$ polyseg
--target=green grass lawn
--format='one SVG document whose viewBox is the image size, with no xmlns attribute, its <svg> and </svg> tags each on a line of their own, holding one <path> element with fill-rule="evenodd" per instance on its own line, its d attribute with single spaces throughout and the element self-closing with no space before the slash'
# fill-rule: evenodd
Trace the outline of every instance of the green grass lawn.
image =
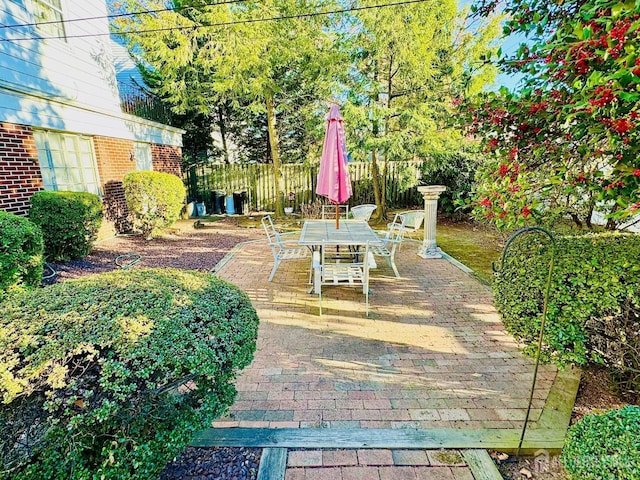
<svg viewBox="0 0 640 480">
<path fill-rule="evenodd" d="M 439 247 L 445 252 L 471 269 L 481 278 L 486 281 L 491 282 L 493 277 L 492 262 L 499 262 L 505 240 L 496 231 L 484 226 L 466 222 L 452 222 L 439 220 L 436 230 L 436 240 Z"/>
<path fill-rule="evenodd" d="M 473 270 L 478 277 L 484 281 L 491 283 L 493 278 L 492 262 L 499 262 L 506 239 L 495 230 L 483 225 L 465 221 L 455 222 L 445 218 L 439 218 L 436 229 L 436 243 L 446 253 Z M 419 241 L 423 238 L 424 232 L 422 228 L 418 231 L 406 235 Z"/>
</svg>

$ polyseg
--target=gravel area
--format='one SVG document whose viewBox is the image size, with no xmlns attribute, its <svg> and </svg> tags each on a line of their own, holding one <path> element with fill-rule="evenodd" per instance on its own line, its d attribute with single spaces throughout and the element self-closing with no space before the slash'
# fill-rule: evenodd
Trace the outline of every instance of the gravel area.
<svg viewBox="0 0 640 480">
<path fill-rule="evenodd" d="M 44 281 L 45 285 L 90 274 L 111 271 L 121 268 L 116 264 L 116 258 L 121 255 L 130 254 L 138 254 L 142 257 L 136 267 L 168 267 L 206 271 L 211 271 L 215 266 L 237 243 L 264 238 L 262 229 L 240 226 L 237 219 L 230 217 L 214 222 L 202 221 L 202 228 L 194 228 L 195 220 L 182 220 L 177 222 L 173 229 L 161 237 L 151 240 L 147 240 L 140 236 L 119 236 L 96 243 L 90 255 L 83 259 L 66 262 L 51 262 L 52 267 L 56 270 L 57 275 Z M 270 256 L 264 260 L 271 260 Z"/>
<path fill-rule="evenodd" d="M 188 447 L 182 454 L 173 461 L 169 463 L 160 476 L 160 480 L 252 480 L 256 480 L 262 450 L 258 448 L 225 447 L 213 448 Z"/>
</svg>

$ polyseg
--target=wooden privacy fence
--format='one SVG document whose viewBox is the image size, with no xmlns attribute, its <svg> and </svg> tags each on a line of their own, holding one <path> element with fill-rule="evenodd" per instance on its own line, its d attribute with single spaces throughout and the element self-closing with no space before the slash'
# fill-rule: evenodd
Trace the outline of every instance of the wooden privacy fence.
<svg viewBox="0 0 640 480">
<path fill-rule="evenodd" d="M 208 212 L 213 212 L 215 198 L 235 193 L 237 197 L 242 192 L 242 196 L 245 201 L 245 211 L 273 211 L 276 196 L 272 164 L 239 164 L 223 165 L 208 164 L 190 167 L 185 174 L 190 200 L 206 203 Z M 386 185 L 386 202 L 388 207 L 399 208 L 409 208 L 423 205 L 422 195 L 416 190 L 421 178 L 422 161 L 388 162 Z M 315 193 L 319 165 L 293 164 L 283 164 L 282 169 L 284 184 L 284 204 L 298 210 L 301 204 L 313 203 L 316 199 L 324 200 Z M 354 193 L 348 203 L 352 206 L 367 203 L 375 203 L 370 162 L 351 162 L 348 167 Z M 289 192 L 294 192 L 293 201 L 289 201 Z"/>
</svg>

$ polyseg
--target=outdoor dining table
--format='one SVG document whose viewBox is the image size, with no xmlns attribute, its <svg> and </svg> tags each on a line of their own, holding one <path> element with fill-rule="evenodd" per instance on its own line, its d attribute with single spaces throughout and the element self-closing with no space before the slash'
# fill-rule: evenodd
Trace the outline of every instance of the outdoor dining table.
<svg viewBox="0 0 640 480">
<path fill-rule="evenodd" d="M 319 247 L 325 244 L 340 246 L 354 247 L 363 246 L 368 243 L 371 245 L 383 245 L 383 241 L 365 221 L 346 219 L 340 220 L 338 230 L 334 220 L 320 220 L 314 219 L 305 221 L 299 240 L 298 244 L 314 248 Z"/>
<path fill-rule="evenodd" d="M 339 248 L 342 247 L 357 251 L 361 246 L 370 245 L 384 245 L 383 241 L 365 221 L 361 220 L 340 220 L 338 230 L 336 227 L 336 222 L 333 219 L 329 220 L 309 220 L 305 221 L 298 243 L 308 247 L 313 250 L 317 250 L 326 245 L 334 245 Z M 372 257 L 370 265 L 372 264 L 371 268 L 376 268 L 375 263 Z M 313 292 L 313 285 L 309 292 Z"/>
</svg>

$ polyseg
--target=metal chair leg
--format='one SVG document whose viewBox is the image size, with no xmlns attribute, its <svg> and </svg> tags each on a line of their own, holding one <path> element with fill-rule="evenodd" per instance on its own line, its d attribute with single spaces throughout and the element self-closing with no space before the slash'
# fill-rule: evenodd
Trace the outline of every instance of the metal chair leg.
<svg viewBox="0 0 640 480">
<path fill-rule="evenodd" d="M 274 260 L 274 265 L 272 269 L 271 273 L 268 280 L 270 282 L 272 281 L 276 272 L 280 262 L 276 260 Z"/>
</svg>

